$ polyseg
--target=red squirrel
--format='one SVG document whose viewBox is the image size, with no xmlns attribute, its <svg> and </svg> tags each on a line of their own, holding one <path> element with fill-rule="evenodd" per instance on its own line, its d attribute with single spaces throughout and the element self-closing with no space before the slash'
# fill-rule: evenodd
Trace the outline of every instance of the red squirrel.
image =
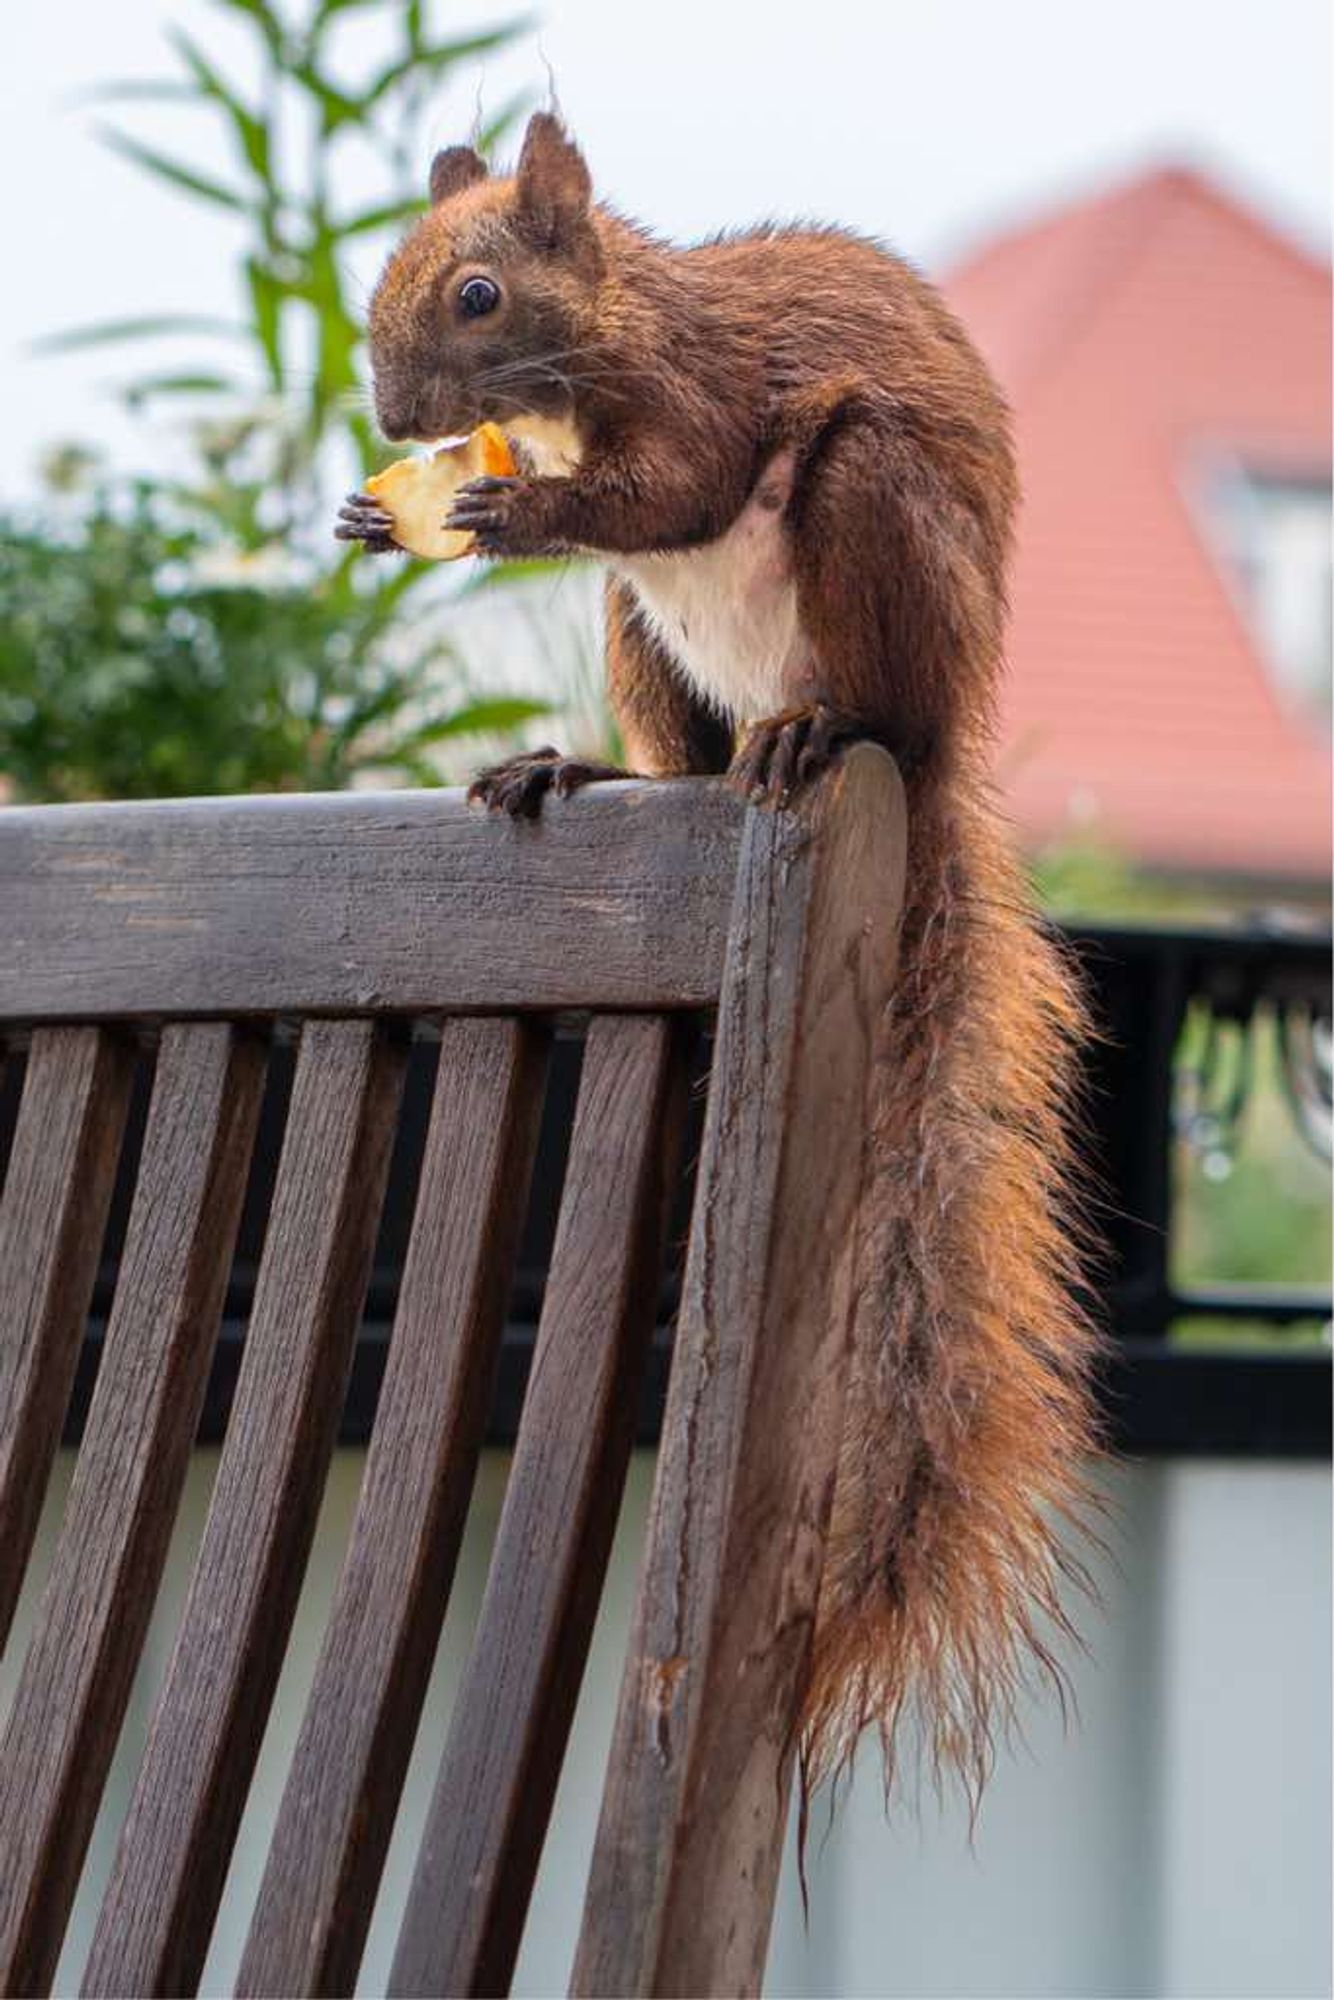
<svg viewBox="0 0 1334 2000">
<path fill-rule="evenodd" d="M 448 518 L 492 558 L 591 552 L 605 560 L 608 688 L 631 767 L 653 777 L 724 771 L 754 801 L 785 803 L 857 737 L 875 738 L 895 755 L 907 787 L 910 840 L 900 965 L 874 1094 L 869 1279 L 861 1288 L 850 1391 L 803 1723 L 803 1776 L 811 1783 L 845 1766 L 863 1729 L 876 1727 L 892 1772 L 897 1723 L 916 1708 L 937 1761 L 979 1788 L 1029 1667 L 1058 1676 L 1049 1641 L 1068 1626 L 1058 1584 L 1083 1572 L 1062 1530 L 1085 1515 L 1095 1337 L 1078 1302 L 1081 1242 L 1068 1113 L 1081 1006 L 1071 973 L 1035 916 L 991 797 L 990 763 L 1016 481 L 1007 410 L 987 368 L 935 289 L 879 245 L 833 228 L 767 226 L 677 249 L 594 200 L 586 161 L 556 117 L 533 116 L 513 176 L 493 176 L 475 150 L 453 146 L 432 162 L 429 209 L 391 257 L 371 301 L 369 335 L 378 421 L 388 438 L 428 438 L 531 417 L 526 470 L 465 485 Z M 516 815 L 613 771 L 545 749 L 482 772 L 472 796 Z M 389 548 L 389 520 L 366 495 L 351 497 L 338 533 Z"/>
</svg>

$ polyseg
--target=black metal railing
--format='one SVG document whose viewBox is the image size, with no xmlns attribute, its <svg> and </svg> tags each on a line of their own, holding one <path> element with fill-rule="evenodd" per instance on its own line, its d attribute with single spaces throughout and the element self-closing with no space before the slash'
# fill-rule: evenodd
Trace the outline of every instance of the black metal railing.
<svg viewBox="0 0 1334 2000">
<path fill-rule="evenodd" d="M 1286 1094 L 1292 1146 L 1329 1158 L 1328 1041 L 1331 1006 L 1330 935 L 1253 924 L 1227 929 L 1081 928 L 1073 933 L 1103 1038 L 1089 1056 L 1089 1132 L 1093 1171 L 1106 1193 L 1100 1226 L 1109 1250 L 1103 1304 L 1113 1343 L 1105 1384 L 1111 1437 L 1128 1451 L 1328 1454 L 1330 1447 L 1330 1290 L 1289 1273 L 1250 1284 L 1203 1277 L 1187 1285 L 1172 1274 L 1184 1199 L 1179 1168 L 1190 1150 L 1229 1167 L 1259 1083 L 1256 1049 L 1265 1033 L 1277 1051 L 1275 1082 Z M 1266 1344 L 1236 1344 L 1237 1323 L 1275 1335 Z M 1274 1213 L 1281 1214 L 1283 1193 L 1275 1189 Z"/>
</svg>

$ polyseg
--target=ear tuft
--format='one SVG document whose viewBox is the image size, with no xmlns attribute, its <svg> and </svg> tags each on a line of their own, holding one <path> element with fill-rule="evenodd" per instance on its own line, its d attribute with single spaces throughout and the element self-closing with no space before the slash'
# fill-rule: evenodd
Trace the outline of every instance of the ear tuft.
<svg viewBox="0 0 1334 2000">
<path fill-rule="evenodd" d="M 515 175 L 519 212 L 542 243 L 554 245 L 568 237 L 586 217 L 592 200 L 592 180 L 582 154 L 556 115 L 541 111 L 530 118 Z"/>
<path fill-rule="evenodd" d="M 429 192 L 432 203 L 439 203 L 487 177 L 488 167 L 480 155 L 471 147 L 459 145 L 437 152 L 432 161 L 429 177 Z"/>
</svg>

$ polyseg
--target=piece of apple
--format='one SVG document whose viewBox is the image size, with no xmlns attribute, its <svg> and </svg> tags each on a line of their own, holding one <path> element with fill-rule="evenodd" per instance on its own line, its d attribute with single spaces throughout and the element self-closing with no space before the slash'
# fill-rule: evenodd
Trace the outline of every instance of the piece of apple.
<svg viewBox="0 0 1334 2000">
<path fill-rule="evenodd" d="M 422 558 L 451 561 L 473 554 L 475 543 L 471 532 L 445 529 L 444 523 L 459 487 L 482 475 L 513 475 L 518 468 L 504 433 L 494 423 L 485 423 L 467 437 L 446 440 L 427 455 L 402 459 L 366 481 L 366 489 L 392 517 L 393 540 L 403 549 Z"/>
</svg>

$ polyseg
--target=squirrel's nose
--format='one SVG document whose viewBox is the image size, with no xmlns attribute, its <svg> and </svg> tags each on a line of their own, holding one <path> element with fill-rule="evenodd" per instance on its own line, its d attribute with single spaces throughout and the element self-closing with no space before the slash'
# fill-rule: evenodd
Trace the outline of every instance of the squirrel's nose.
<svg viewBox="0 0 1334 2000">
<path fill-rule="evenodd" d="M 385 391 L 377 386 L 375 401 L 379 428 L 387 440 L 394 442 L 409 439 L 420 435 L 421 416 L 418 399 L 414 391 L 404 394 Z"/>
</svg>

